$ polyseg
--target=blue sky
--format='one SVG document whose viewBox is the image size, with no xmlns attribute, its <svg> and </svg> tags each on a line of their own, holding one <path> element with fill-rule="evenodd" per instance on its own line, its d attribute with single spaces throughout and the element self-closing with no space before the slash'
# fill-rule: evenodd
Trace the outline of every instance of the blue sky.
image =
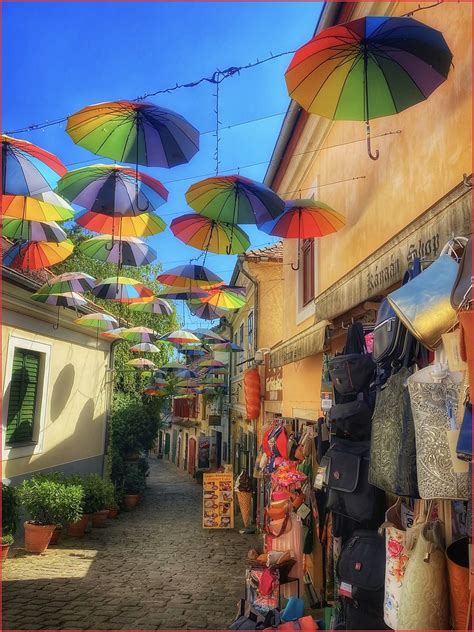
<svg viewBox="0 0 474 632">
<path fill-rule="evenodd" d="M 283 51 L 294 50 L 311 38 L 323 3 L 302 2 L 220 3 L 113 2 L 95 3 L 85 2 L 11 3 L 3 2 L 2 65 L 3 95 L 2 128 L 9 132 L 32 124 L 62 117 L 92 103 L 123 98 L 134 98 L 145 93 L 208 76 L 217 69 L 242 65 Z M 289 101 L 283 75 L 292 55 L 288 55 L 227 79 L 220 86 L 220 119 L 223 127 L 263 117 L 269 118 L 220 131 L 221 171 L 231 171 L 262 181 Z M 189 211 L 184 198 L 185 191 L 194 182 L 214 173 L 215 138 L 211 132 L 215 127 L 213 86 L 206 83 L 201 86 L 150 99 L 157 104 L 179 111 L 202 132 L 200 151 L 188 164 L 170 169 L 147 169 L 149 173 L 163 182 L 170 192 L 169 202 L 158 211 L 168 224 L 175 217 Z M 69 168 L 106 161 L 75 145 L 60 125 L 17 135 L 58 154 Z M 199 255 L 199 251 L 184 245 L 168 230 L 147 241 L 156 249 L 165 268 L 173 267 Z M 228 281 L 236 258 L 210 254 L 205 264 Z M 252 227 L 245 226 L 254 247 L 270 243 L 273 239 Z"/>
</svg>

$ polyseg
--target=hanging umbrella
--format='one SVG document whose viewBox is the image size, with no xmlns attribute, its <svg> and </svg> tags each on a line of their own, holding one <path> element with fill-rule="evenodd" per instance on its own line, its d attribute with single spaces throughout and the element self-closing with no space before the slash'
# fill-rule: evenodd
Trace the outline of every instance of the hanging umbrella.
<svg viewBox="0 0 474 632">
<path fill-rule="evenodd" d="M 173 361 L 166 364 L 159 368 L 163 371 L 170 372 L 186 370 L 186 366 L 182 363 Z"/>
<path fill-rule="evenodd" d="M 156 369 L 153 374 L 153 377 L 157 382 L 165 379 L 165 374 L 162 370 L 158 369 Z"/>
<path fill-rule="evenodd" d="M 168 381 L 164 379 L 154 379 L 153 387 L 162 389 L 168 387 L 169 385 Z"/>
<path fill-rule="evenodd" d="M 149 387 L 145 388 L 143 392 L 147 395 L 150 396 L 156 396 L 163 397 L 167 395 L 167 393 L 158 386 L 159 387 Z"/>
<path fill-rule="evenodd" d="M 378 157 L 378 151 L 372 155 L 370 140 L 370 119 L 395 114 L 424 100 L 447 79 L 452 59 L 452 55 L 441 33 L 410 17 L 367 16 L 348 23 L 331 27 L 321 32 L 296 52 L 285 74 L 289 95 L 307 111 L 334 120 L 358 120 L 366 122 L 367 134 L 367 147 L 369 155 L 375 161 Z"/>
<path fill-rule="evenodd" d="M 2 194 L 26 196 L 31 196 L 54 189 L 60 177 L 66 173 L 66 168 L 58 158 L 49 152 L 27 141 L 14 138 L 3 134 L 1 138 L 2 148 Z"/>
<path fill-rule="evenodd" d="M 210 270 L 202 265 L 188 264 L 173 268 L 162 273 L 157 276 L 157 280 L 161 283 L 165 285 L 187 289 L 191 289 L 200 288 L 205 290 L 216 287 L 223 284 L 223 280 Z"/>
<path fill-rule="evenodd" d="M 203 251 L 221 254 L 239 254 L 245 252 L 250 245 L 249 237 L 242 229 L 233 224 L 217 221 L 208 217 L 194 213 L 190 213 L 173 219 L 170 225 L 170 229 L 176 237 L 186 244 Z"/>
<path fill-rule="evenodd" d="M 166 228 L 166 224 L 158 215 L 151 213 L 143 213 L 134 217 L 120 216 L 115 217 L 91 211 L 87 211 L 76 216 L 75 220 L 77 224 L 90 231 L 110 235 L 118 235 L 121 237 L 148 237 L 162 232 Z"/>
<path fill-rule="evenodd" d="M 76 308 L 82 305 L 86 305 L 87 301 L 80 295 L 74 292 L 63 292 L 65 293 L 51 294 L 32 294 L 31 299 L 37 302 L 58 307 L 57 316 L 57 321 L 53 326 L 54 330 L 59 328 L 60 318 L 60 307 L 72 307 Z"/>
<path fill-rule="evenodd" d="M 120 268 L 122 265 L 139 267 L 138 266 L 148 265 L 157 258 L 157 253 L 143 241 L 134 237 L 124 237 L 114 240 L 112 236 L 106 235 L 101 235 L 83 241 L 78 247 L 81 252 L 87 256 L 93 259 L 104 262 L 118 264 Z"/>
<path fill-rule="evenodd" d="M 67 272 L 56 276 L 51 279 L 38 290 L 36 294 L 43 294 L 71 292 L 81 293 L 86 291 L 90 291 L 95 285 L 95 280 L 92 276 L 82 272 Z"/>
<path fill-rule="evenodd" d="M 212 350 L 214 351 L 221 352 L 243 352 L 244 350 L 243 348 L 236 344 L 231 342 L 224 342 L 222 343 L 213 344 L 212 346 Z"/>
<path fill-rule="evenodd" d="M 70 219 L 75 215 L 71 208 L 43 201 L 32 197 L 17 195 L 2 195 L 1 204 L 1 211 L 0 215 L 23 220 L 30 220 L 43 222 L 54 221 L 65 221 Z"/>
<path fill-rule="evenodd" d="M 170 299 L 187 301 L 191 299 L 195 300 L 198 299 L 203 299 L 209 295 L 208 291 L 198 288 L 192 288 L 188 289 L 175 287 L 165 287 L 157 293 L 158 296 L 165 299 Z"/>
<path fill-rule="evenodd" d="M 121 333 L 127 328 L 125 327 L 118 327 L 102 333 L 102 337 L 116 340 L 121 340 Z"/>
<path fill-rule="evenodd" d="M 117 328 L 118 324 L 117 320 L 113 316 L 100 312 L 88 314 L 81 317 L 75 320 L 74 322 L 85 327 L 97 329 L 97 333 L 102 332 L 109 332 Z"/>
<path fill-rule="evenodd" d="M 201 301 L 222 309 L 239 309 L 245 305 L 246 301 L 245 297 L 246 291 L 246 287 L 234 286 L 222 286 L 220 287 L 209 291 L 208 297 L 203 298 Z"/>
<path fill-rule="evenodd" d="M 134 170 L 124 166 L 98 164 L 67 172 L 58 183 L 57 191 L 70 201 L 90 211 L 112 216 L 133 216 L 156 210 L 168 200 L 168 191 L 159 181 L 150 176 L 140 172 L 136 174 Z"/>
<path fill-rule="evenodd" d="M 208 343 L 223 342 L 224 338 L 215 332 L 209 329 L 199 328 L 192 331 L 197 336 L 198 336 L 201 341 Z"/>
<path fill-rule="evenodd" d="M 188 357 L 194 358 L 192 357 L 201 357 L 206 355 L 207 353 L 204 349 L 194 348 L 181 348 L 177 351 Z"/>
<path fill-rule="evenodd" d="M 291 265 L 293 270 L 298 270 L 300 266 L 300 241 L 304 239 L 321 237 L 336 232 L 345 226 L 345 220 L 344 216 L 323 203 L 312 199 L 298 199 L 285 202 L 285 211 L 281 216 L 270 222 L 259 225 L 259 229 L 270 235 L 298 239 L 298 261 L 297 266 Z"/>
<path fill-rule="evenodd" d="M 121 338 L 135 344 L 142 343 L 149 343 L 155 341 L 157 337 L 157 333 L 152 329 L 146 327 L 140 326 L 129 328 L 123 330 L 121 334 Z"/>
<path fill-rule="evenodd" d="M 191 313 L 192 314 L 202 319 L 207 320 L 215 320 L 221 318 L 227 314 L 229 310 L 222 309 L 218 307 L 215 307 L 206 303 L 202 303 L 201 298 L 205 298 L 208 294 L 208 293 L 203 297 L 198 297 L 194 298 L 188 302 L 188 307 Z"/>
<path fill-rule="evenodd" d="M 15 218 L 5 217 L 1 217 L 2 236 L 13 240 L 30 241 L 44 241 L 57 243 L 65 240 L 67 236 L 64 230 L 55 222 L 51 222 L 29 221 Z"/>
<path fill-rule="evenodd" d="M 199 149 L 199 132 L 179 114 L 151 103 L 120 100 L 120 101 L 100 103 L 88 106 L 68 117 L 66 130 L 74 142 L 94 153 L 121 162 L 151 166 L 170 168 L 188 162 Z"/>
<path fill-rule="evenodd" d="M 208 375 L 214 376 L 224 375 L 228 375 L 229 372 L 227 368 L 222 368 L 212 368 L 208 371 Z"/>
<path fill-rule="evenodd" d="M 185 367 L 183 367 L 183 368 L 176 371 L 174 375 L 174 376 L 180 380 L 188 379 L 190 380 L 194 380 L 198 378 L 198 376 L 196 372 L 192 370 Z"/>
<path fill-rule="evenodd" d="M 130 278 L 118 276 L 107 278 L 99 283 L 92 289 L 92 293 L 97 297 L 123 303 L 130 303 L 139 302 L 145 298 L 153 296 L 153 291 L 145 286 L 140 282 Z"/>
<path fill-rule="evenodd" d="M 134 367 L 139 369 L 154 368 L 155 368 L 155 366 L 153 362 L 145 358 L 136 358 L 138 359 L 133 359 L 126 362 L 126 364 Z"/>
<path fill-rule="evenodd" d="M 199 361 L 198 365 L 201 367 L 214 368 L 219 368 L 227 366 L 222 362 L 214 359 L 205 359 L 200 361 Z"/>
<path fill-rule="evenodd" d="M 173 310 L 170 304 L 165 300 L 160 298 L 154 297 L 152 300 L 144 302 L 131 305 L 130 308 L 132 311 L 162 315 L 167 316 L 172 314 Z"/>
<path fill-rule="evenodd" d="M 24 270 L 33 270 L 47 268 L 64 260 L 72 254 L 75 245 L 68 239 L 59 243 L 38 241 L 19 242 L 11 247 L 3 256 L 3 265 L 13 268 Z"/>
<path fill-rule="evenodd" d="M 162 338 L 168 342 L 182 344 L 191 343 L 193 342 L 198 343 L 200 342 L 199 338 L 189 331 L 185 330 L 178 330 L 167 334 Z"/>
<path fill-rule="evenodd" d="M 142 342 L 144 343 L 140 343 L 136 344 L 128 349 L 132 352 L 142 352 L 157 353 L 160 351 L 156 345 L 146 342 Z"/>
</svg>

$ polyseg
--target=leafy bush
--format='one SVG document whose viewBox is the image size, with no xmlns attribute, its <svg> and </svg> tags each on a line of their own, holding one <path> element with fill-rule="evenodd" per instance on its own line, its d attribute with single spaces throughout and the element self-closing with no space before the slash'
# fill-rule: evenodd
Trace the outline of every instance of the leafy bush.
<svg viewBox="0 0 474 632">
<path fill-rule="evenodd" d="M 66 485 L 53 480 L 48 480 L 43 476 L 36 476 L 22 482 L 18 489 L 20 502 L 33 523 L 44 525 L 63 525 L 69 522 L 77 521 L 81 516 L 84 491 L 80 485 Z"/>
<path fill-rule="evenodd" d="M 2 535 L 2 545 L 9 545 L 13 544 L 14 540 L 13 535 L 11 534 L 5 534 L 7 535 Z"/>
<path fill-rule="evenodd" d="M 149 470 L 149 462 L 147 458 L 142 457 L 138 460 L 137 464 L 138 472 L 142 474 L 144 477 L 148 476 Z"/>
<path fill-rule="evenodd" d="M 16 532 L 18 528 L 20 520 L 19 511 L 19 501 L 17 489 L 11 485 L 7 485 L 2 482 L 2 533 L 4 536 L 9 535 L 13 536 Z"/>
<path fill-rule="evenodd" d="M 143 490 L 144 486 L 144 479 L 143 475 L 139 473 L 136 469 L 129 469 L 126 473 L 124 478 L 123 489 L 125 494 L 133 495 L 138 494 Z"/>
<path fill-rule="evenodd" d="M 104 480 L 105 503 L 105 507 L 109 509 L 116 508 L 117 504 L 115 496 L 116 493 L 114 484 L 110 481 Z"/>
<path fill-rule="evenodd" d="M 83 477 L 82 482 L 84 493 L 83 512 L 86 514 L 94 513 L 102 510 L 106 508 L 107 496 L 105 481 L 97 474 L 91 474 Z"/>
</svg>

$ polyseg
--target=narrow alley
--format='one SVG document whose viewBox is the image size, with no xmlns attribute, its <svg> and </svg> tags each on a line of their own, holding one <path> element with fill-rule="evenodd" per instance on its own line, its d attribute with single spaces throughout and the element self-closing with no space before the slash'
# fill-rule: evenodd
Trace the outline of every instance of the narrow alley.
<svg viewBox="0 0 474 632">
<path fill-rule="evenodd" d="M 94 529 L 81 540 L 64 537 L 58 546 L 51 546 L 44 555 L 36 556 L 20 550 L 3 566 L 3 629 L 226 629 L 234 617 L 237 602 L 244 594 L 244 561 L 248 548 L 254 543 L 253 536 L 241 535 L 238 531 L 206 530 L 201 528 L 202 488 L 184 472 L 167 462 L 150 459 L 150 473 L 147 490 L 138 508 L 129 513 L 123 512 L 117 520 L 109 520 L 107 529 Z"/>
</svg>

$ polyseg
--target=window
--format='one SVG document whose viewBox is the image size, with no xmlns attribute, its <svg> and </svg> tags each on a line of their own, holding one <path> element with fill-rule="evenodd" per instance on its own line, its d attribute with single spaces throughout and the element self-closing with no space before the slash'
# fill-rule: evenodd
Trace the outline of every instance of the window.
<svg viewBox="0 0 474 632">
<path fill-rule="evenodd" d="M 15 348 L 13 359 L 8 406 L 5 441 L 7 445 L 21 443 L 32 442 L 34 437 L 34 426 L 38 405 L 38 391 L 41 356 L 39 352 L 19 348 Z"/>
<path fill-rule="evenodd" d="M 303 300 L 303 307 L 305 306 L 313 300 L 315 296 L 315 276 L 314 272 L 315 264 L 314 243 L 314 239 L 304 239 L 302 246 L 302 282 L 303 292 L 302 296 Z"/>
<path fill-rule="evenodd" d="M 238 357 L 239 357 L 237 353 L 231 352 L 231 356 L 233 360 L 233 373 L 236 374 L 237 372 Z M 234 344 L 238 346 L 238 335 L 236 332 L 234 335 Z"/>
<path fill-rule="evenodd" d="M 248 360 L 247 364 L 250 368 L 252 361 L 251 363 L 251 359 L 254 355 L 254 315 L 253 311 L 249 313 L 248 318 L 247 326 L 248 331 L 247 340 L 248 349 L 247 360 Z"/>
<path fill-rule="evenodd" d="M 242 349 L 244 349 L 244 324 L 243 322 L 240 326 L 239 333 L 239 344 Z M 244 354 L 243 350 L 242 352 L 239 352 L 239 372 L 243 371 Z"/>
</svg>

